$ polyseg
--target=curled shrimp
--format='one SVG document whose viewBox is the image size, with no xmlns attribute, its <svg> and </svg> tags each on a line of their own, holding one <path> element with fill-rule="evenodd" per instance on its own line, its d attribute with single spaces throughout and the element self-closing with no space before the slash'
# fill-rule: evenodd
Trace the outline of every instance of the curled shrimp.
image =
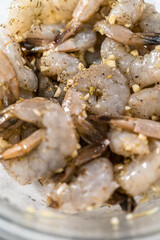
<svg viewBox="0 0 160 240">
<path fill-rule="evenodd" d="M 81 167 L 77 173 L 75 177 L 74 176 L 69 184 L 65 183 L 57 183 L 52 180 L 45 183 L 44 188 L 47 195 L 48 203 L 50 207 L 56 208 L 60 208 L 63 212 L 75 213 L 81 211 L 90 210 L 95 209 L 100 207 L 107 201 L 114 191 L 119 185 L 114 181 L 113 174 L 113 170 L 112 165 L 108 159 L 104 158 L 98 158 L 90 162 Z"/>
<path fill-rule="evenodd" d="M 130 107 L 129 113 L 130 112 L 133 117 L 144 118 L 148 119 L 153 117 L 160 117 L 160 111 L 159 107 L 160 99 L 160 88 L 157 84 L 157 86 L 149 88 L 142 89 L 142 90 L 138 92 L 131 95 L 128 102 L 128 106 Z"/>
<path fill-rule="evenodd" d="M 67 163 L 66 158 L 72 155 L 73 152 L 76 148 L 77 141 L 71 121 L 67 119 L 65 114 L 59 105 L 52 102 L 43 98 L 31 98 L 17 103 L 8 107 L 1 112 L 0 122 L 1 124 L 12 118 L 16 118 L 26 122 L 31 123 L 40 128 L 28 137 L 17 144 L 12 146 L 1 154 L 1 161 L 3 165 L 9 174 L 13 177 L 21 184 L 27 184 L 41 178 L 47 178 L 60 169 L 66 166 Z"/>
<path fill-rule="evenodd" d="M 132 161 L 128 164 L 124 166 L 124 168 L 116 173 L 116 180 L 125 191 L 132 196 L 135 196 L 145 192 L 149 189 L 150 186 L 160 178 L 160 142 L 158 141 L 151 141 L 149 145 L 150 149 L 150 153 L 148 155 L 140 156 L 132 158 Z"/>
<path fill-rule="evenodd" d="M 118 42 L 129 45 L 141 46 L 142 45 L 156 45 L 160 44 L 160 33 L 133 33 L 132 31 L 125 27 L 117 24 L 111 24 L 107 21 L 106 20 L 102 20 L 95 25 L 95 30 L 100 32 L 103 35 L 105 35 L 110 38 Z"/>
<path fill-rule="evenodd" d="M 72 18 L 72 13 L 78 1 L 78 0 L 45 0 L 40 0 L 42 1 L 36 0 L 32 1 L 28 0 L 13 0 L 10 7 L 10 12 L 9 12 L 6 26 L 9 30 L 13 36 L 18 35 L 18 40 L 22 41 L 23 37 L 23 34 L 30 29 L 31 25 L 34 24 L 40 23 L 45 24 L 49 24 L 58 23 L 64 21 L 68 21 Z"/>
<path fill-rule="evenodd" d="M 82 23 L 87 21 L 99 8 L 101 4 L 102 4 L 106 1 L 102 0 L 84 0 L 79 0 L 79 1 L 73 13 L 72 18 L 72 19 L 67 25 L 64 32 L 58 37 L 57 42 L 57 43 L 61 43 L 71 36 L 81 25 Z M 111 11 L 108 17 L 112 22 L 113 17 L 119 24 L 124 25 L 131 27 L 135 24 L 134 23 L 138 21 L 142 14 L 144 10 L 144 1 L 142 0 L 131 0 L 119 0 L 117 4 Z"/>
<path fill-rule="evenodd" d="M 160 77 L 159 79 L 160 71 L 159 63 L 160 61 L 160 53 L 158 49 L 152 50 L 149 54 L 145 54 L 142 58 L 142 56 L 134 56 L 128 52 L 126 51 L 125 46 L 111 39 L 107 38 L 106 38 L 102 45 L 101 50 L 101 54 L 102 58 L 107 59 L 108 59 L 110 55 L 114 55 L 117 61 L 117 64 L 122 72 L 127 77 L 130 82 L 130 85 L 137 84 L 142 88 L 149 86 L 156 83 L 160 82 Z"/>
<path fill-rule="evenodd" d="M 20 48 L 18 44 L 10 34 L 7 30 L 1 27 L 0 30 L 1 39 L 0 44 L 0 49 L 8 58 L 13 66 L 14 70 L 15 70 L 18 83 L 19 87 L 26 90 L 33 92 L 37 90 L 38 82 L 37 78 L 33 71 L 24 65 L 22 60 Z"/>
<path fill-rule="evenodd" d="M 66 112 L 72 115 L 76 115 L 81 114 L 85 110 L 92 113 L 97 114 L 101 114 L 105 113 L 111 116 L 116 116 L 120 115 L 124 113 L 124 109 L 130 93 L 129 90 L 126 78 L 123 76 L 117 68 L 111 68 L 104 64 L 100 64 L 98 65 L 93 65 L 88 69 L 83 70 L 77 73 L 73 78 L 74 82 L 72 87 L 67 91 L 65 98 L 63 102 L 63 107 Z"/>
</svg>

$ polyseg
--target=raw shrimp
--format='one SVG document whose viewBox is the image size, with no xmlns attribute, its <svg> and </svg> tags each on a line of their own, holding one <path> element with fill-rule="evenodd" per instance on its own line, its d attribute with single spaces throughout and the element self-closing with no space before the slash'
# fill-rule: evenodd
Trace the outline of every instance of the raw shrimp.
<svg viewBox="0 0 160 240">
<path fill-rule="evenodd" d="M 18 83 L 16 77 L 16 73 L 13 67 L 13 66 L 6 55 L 0 50 L 0 90 L 1 94 L 0 95 L 1 105 L 7 106 L 9 104 L 9 100 L 10 94 L 12 94 L 15 100 L 19 98 L 19 90 Z"/>
<path fill-rule="evenodd" d="M 108 138 L 110 142 L 110 147 L 112 151 L 113 152 L 119 155 L 121 155 L 127 157 L 131 156 L 135 154 L 141 155 L 147 154 L 149 153 L 149 149 L 148 142 L 147 138 L 142 138 L 136 134 L 123 130 L 116 129 L 112 128 L 108 134 Z"/>
<path fill-rule="evenodd" d="M 124 114 L 124 109 L 130 94 L 126 78 L 121 74 L 119 70 L 115 68 L 111 68 L 104 64 L 98 65 L 93 65 L 88 69 L 83 70 L 78 73 L 74 76 L 74 87 L 70 88 L 67 93 L 63 102 L 63 106 L 64 110 L 72 115 L 76 114 L 77 115 L 83 112 L 84 108 L 90 112 L 96 114 L 107 114 L 110 116 L 116 116 Z"/>
<path fill-rule="evenodd" d="M 59 105 L 52 102 L 43 98 L 34 98 L 18 102 L 15 104 L 10 106 L 2 111 L 0 120 L 1 124 L 9 119 L 16 118 L 20 119 L 29 123 L 31 123 L 40 128 L 27 138 L 15 145 L 14 145 L 1 154 L 1 161 L 3 165 L 9 174 L 13 177 L 21 184 L 28 184 L 32 182 L 41 178 L 45 178 L 49 177 L 54 173 L 60 169 L 66 166 L 67 163 L 66 158 L 72 155 L 72 154 L 76 148 L 77 142 L 73 127 L 71 121 L 67 119 L 65 114 Z"/>
<path fill-rule="evenodd" d="M 104 158 L 99 158 L 94 160 L 87 164 L 81 167 L 75 177 L 73 177 L 70 184 L 62 183 L 57 183 L 51 180 L 45 183 L 44 189 L 47 195 L 49 205 L 54 208 L 59 208 L 65 212 L 73 213 L 88 210 L 92 210 L 100 207 L 107 201 L 114 191 L 119 185 L 114 181 L 113 176 L 113 170 L 112 165 L 108 159 Z"/>
<path fill-rule="evenodd" d="M 119 0 L 117 4 L 111 11 L 108 17 L 109 21 L 112 23 L 113 19 L 118 22 L 118 24 L 124 25 L 129 27 L 133 27 L 134 23 L 138 21 L 142 14 L 144 10 L 144 1 L 142 0 Z M 79 0 L 79 1 L 73 13 L 72 18 L 72 19 L 67 25 L 64 32 L 60 36 L 57 40 L 58 44 L 64 41 L 69 37 L 80 27 L 82 23 L 87 21 L 99 8 L 101 4 L 102 4 L 106 1 L 103 0 Z"/>
<path fill-rule="evenodd" d="M 160 110 L 159 106 L 160 102 L 160 87 L 158 86 L 154 86 L 156 87 L 148 88 L 144 89 L 132 95 L 131 96 L 129 100 L 128 105 L 130 108 L 129 112 L 130 112 L 133 117 L 143 118 L 147 118 L 147 119 L 156 117 L 160 117 Z"/>
<path fill-rule="evenodd" d="M 111 24 L 107 21 L 106 20 L 102 20 L 95 25 L 95 30 L 100 32 L 103 36 L 104 34 L 108 37 L 118 42 L 129 45 L 136 45 L 134 46 L 143 45 L 156 45 L 160 44 L 160 33 L 146 33 L 148 34 L 142 33 L 134 33 L 130 30 L 120 25 L 116 24 Z"/>
<path fill-rule="evenodd" d="M 37 90 L 38 82 L 37 78 L 33 71 L 30 69 L 24 66 L 21 55 L 19 46 L 13 38 L 11 37 L 9 32 L 5 29 L 1 27 L 0 30 L 0 34 L 1 38 L 0 43 L 0 49 L 8 58 L 13 66 L 16 73 L 17 80 L 20 88 L 31 91 L 35 91 Z"/>
<path fill-rule="evenodd" d="M 39 64 L 39 68 L 43 75 L 48 76 L 57 76 L 64 81 L 68 76 L 69 78 L 78 72 L 79 68 L 80 61 L 76 58 L 69 55 L 65 53 L 62 53 L 54 52 L 54 50 L 50 50 L 50 51 L 44 53 L 41 59 Z"/>
<path fill-rule="evenodd" d="M 80 27 L 82 23 L 87 21 L 93 14 L 97 12 L 100 6 L 103 2 L 105 0 L 79 0 L 77 5 L 73 13 L 72 18 L 72 19 L 67 25 L 64 32 L 58 37 L 57 42 L 57 43 L 61 43 L 63 42 L 68 38 Z"/>
<path fill-rule="evenodd" d="M 118 2 L 115 6 L 111 11 L 108 17 L 109 21 L 111 21 L 112 22 L 114 18 L 114 22 L 116 22 L 121 25 L 132 28 L 137 21 L 139 20 L 143 13 L 145 8 L 145 5 L 143 0 L 118 0 Z"/>
<path fill-rule="evenodd" d="M 138 157 L 132 158 L 132 162 L 124 166 L 123 170 L 120 170 L 122 171 L 116 173 L 116 179 L 120 185 L 126 192 L 127 193 L 133 196 L 134 196 L 138 195 L 147 191 L 150 186 L 160 178 L 160 142 L 158 141 L 152 141 L 149 146 L 150 146 L 150 152 L 149 154 L 142 157 Z"/>
<path fill-rule="evenodd" d="M 57 23 L 70 20 L 72 16 L 72 13 L 78 1 L 79 0 L 40 0 L 42 1 L 36 0 L 33 1 L 29 0 L 13 0 L 11 4 L 10 11 L 7 21 L 7 27 L 13 36 L 14 35 L 16 34 L 21 37 L 19 39 L 21 42 L 24 33 L 28 30 L 30 29 L 31 25 L 36 23 L 50 24 Z"/>
<path fill-rule="evenodd" d="M 151 54 L 147 54 L 142 57 L 143 56 L 134 56 L 127 52 L 124 46 L 121 44 L 115 41 L 108 38 L 106 38 L 102 45 L 101 51 L 101 55 L 103 59 L 108 59 L 110 55 L 114 55 L 117 59 L 117 63 L 120 69 L 130 81 L 130 85 L 136 84 L 140 85 L 141 88 L 160 82 L 160 52 L 157 48 L 149 53 Z"/>
<path fill-rule="evenodd" d="M 154 32 L 160 33 L 160 13 L 156 11 L 154 5 L 150 4 L 146 4 L 146 7 L 142 16 L 140 20 L 140 23 L 139 23 L 141 30 L 142 31 L 147 33 L 151 31 L 152 30 Z"/>
<path fill-rule="evenodd" d="M 27 48 L 29 51 L 33 52 L 46 51 L 51 49 L 57 52 L 67 52 L 84 51 L 88 50 L 90 48 L 94 47 L 96 40 L 96 34 L 91 28 L 89 25 L 84 25 L 84 26 L 81 32 L 77 33 L 75 37 L 69 39 L 57 46 L 52 42 L 47 44 L 46 40 L 42 38 L 43 39 L 37 39 L 39 38 L 34 39 L 34 38 L 29 39 L 29 38 L 24 41 L 23 46 Z M 34 48 L 34 45 L 38 45 L 36 46 Z"/>
</svg>

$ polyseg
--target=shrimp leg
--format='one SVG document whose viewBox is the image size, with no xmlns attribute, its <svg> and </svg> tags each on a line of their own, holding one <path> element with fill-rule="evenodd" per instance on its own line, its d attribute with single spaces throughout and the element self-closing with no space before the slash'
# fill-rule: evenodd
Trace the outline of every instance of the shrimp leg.
<svg viewBox="0 0 160 240">
<path fill-rule="evenodd" d="M 16 144 L 9 148 L 4 152 L 0 155 L 0 159 L 6 160 L 9 159 L 13 158 L 20 157 L 28 153 L 38 146 L 42 140 L 45 136 L 45 130 L 43 129 L 39 129 L 30 136 L 25 139 L 17 144 Z"/>
<path fill-rule="evenodd" d="M 103 35 L 105 34 L 108 37 L 114 40 L 123 44 L 132 45 L 156 45 L 160 44 L 160 33 L 135 33 L 123 26 L 116 24 L 111 24 L 107 21 L 106 20 L 102 20 L 95 25 L 95 30 L 99 32 Z"/>
</svg>

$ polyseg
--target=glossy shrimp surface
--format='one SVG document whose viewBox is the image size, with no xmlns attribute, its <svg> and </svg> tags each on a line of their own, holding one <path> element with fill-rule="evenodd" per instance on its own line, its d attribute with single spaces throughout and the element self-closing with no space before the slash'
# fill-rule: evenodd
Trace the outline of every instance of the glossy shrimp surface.
<svg viewBox="0 0 160 240">
<path fill-rule="evenodd" d="M 66 158 L 70 156 L 76 148 L 76 144 L 77 142 L 74 131 L 72 127 L 72 123 L 68 120 L 65 114 L 59 105 L 52 102 L 48 100 L 41 98 L 35 98 L 27 100 L 17 103 L 4 111 L 1 119 L 4 120 L 3 116 L 6 116 L 8 118 L 16 118 L 33 124 L 40 128 L 30 136 L 17 144 L 8 149 L 1 155 L 2 163 L 5 168 L 9 174 L 22 184 L 27 184 L 41 178 L 48 177 L 59 169 L 64 167 L 67 163 Z M 66 144 L 61 144 L 62 142 L 66 142 Z M 64 121 L 59 121 L 59 117 L 62 120 Z"/>
<path fill-rule="evenodd" d="M 48 203 L 55 208 L 59 208 L 66 212 L 71 212 L 73 213 L 86 210 L 91 210 L 97 208 L 101 206 L 106 202 L 113 192 L 119 185 L 114 181 L 113 176 L 113 169 L 111 164 L 108 159 L 104 158 L 99 158 L 94 160 L 80 168 L 76 176 L 74 176 L 70 183 L 71 184 L 61 183 L 56 184 L 52 180 L 46 183 L 44 187 L 47 194 L 48 199 Z"/>
</svg>

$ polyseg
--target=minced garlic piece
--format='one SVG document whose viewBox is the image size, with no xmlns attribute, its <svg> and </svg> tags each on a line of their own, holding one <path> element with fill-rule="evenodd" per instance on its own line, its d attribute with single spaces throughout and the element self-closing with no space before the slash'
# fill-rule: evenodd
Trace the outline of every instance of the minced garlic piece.
<svg viewBox="0 0 160 240">
<path fill-rule="evenodd" d="M 158 45 L 155 47 L 155 51 L 156 50 L 160 51 L 160 45 Z"/>
<path fill-rule="evenodd" d="M 78 70 L 80 71 L 84 69 L 85 68 L 83 64 L 81 63 L 79 63 L 78 66 Z"/>
<path fill-rule="evenodd" d="M 108 18 L 109 23 L 113 25 L 116 23 L 116 16 L 114 15 L 110 15 Z"/>
<path fill-rule="evenodd" d="M 116 61 L 114 60 L 104 60 L 101 62 L 112 68 L 116 68 Z"/>
<path fill-rule="evenodd" d="M 138 136 L 139 139 L 145 141 L 147 141 L 147 137 L 144 135 L 140 133 Z"/>
<path fill-rule="evenodd" d="M 82 104 L 82 109 L 85 110 L 86 108 L 86 104 Z"/>
<path fill-rule="evenodd" d="M 85 110 L 83 111 L 82 112 L 82 116 L 85 118 L 87 118 L 87 114 Z"/>
<path fill-rule="evenodd" d="M 54 95 L 55 98 L 59 97 L 62 92 L 62 90 L 59 86 Z"/>
<path fill-rule="evenodd" d="M 125 106 L 125 110 L 127 111 L 131 110 L 131 107 L 127 106 Z"/>
<path fill-rule="evenodd" d="M 94 53 L 95 51 L 94 47 L 92 47 L 88 49 L 88 52 Z"/>
<path fill-rule="evenodd" d="M 85 100 L 83 101 L 87 101 L 89 99 L 90 95 L 88 92 L 84 97 L 83 99 Z"/>
<path fill-rule="evenodd" d="M 134 84 L 133 86 L 132 84 L 132 88 L 134 92 L 135 93 L 136 93 L 140 91 L 140 86 L 138 84 Z"/>
<path fill-rule="evenodd" d="M 116 59 L 115 55 L 109 55 L 108 59 L 106 60 L 116 60 Z"/>
<path fill-rule="evenodd" d="M 108 75 L 107 78 L 108 79 L 112 78 L 112 75 Z"/>
<path fill-rule="evenodd" d="M 138 57 L 139 55 L 138 50 L 134 49 L 136 50 L 133 50 L 130 52 L 132 56 L 133 55 L 134 57 Z"/>
<path fill-rule="evenodd" d="M 41 72 L 44 72 L 49 70 L 49 67 L 43 66 L 40 67 Z"/>
<path fill-rule="evenodd" d="M 154 121 L 158 121 L 159 118 L 157 116 L 153 115 L 152 115 L 151 119 Z"/>
<path fill-rule="evenodd" d="M 127 28 L 130 28 L 131 26 L 131 24 L 125 24 L 126 29 Z"/>
<path fill-rule="evenodd" d="M 72 86 L 74 82 L 74 80 L 72 79 L 68 79 L 67 82 L 67 86 Z"/>
</svg>

